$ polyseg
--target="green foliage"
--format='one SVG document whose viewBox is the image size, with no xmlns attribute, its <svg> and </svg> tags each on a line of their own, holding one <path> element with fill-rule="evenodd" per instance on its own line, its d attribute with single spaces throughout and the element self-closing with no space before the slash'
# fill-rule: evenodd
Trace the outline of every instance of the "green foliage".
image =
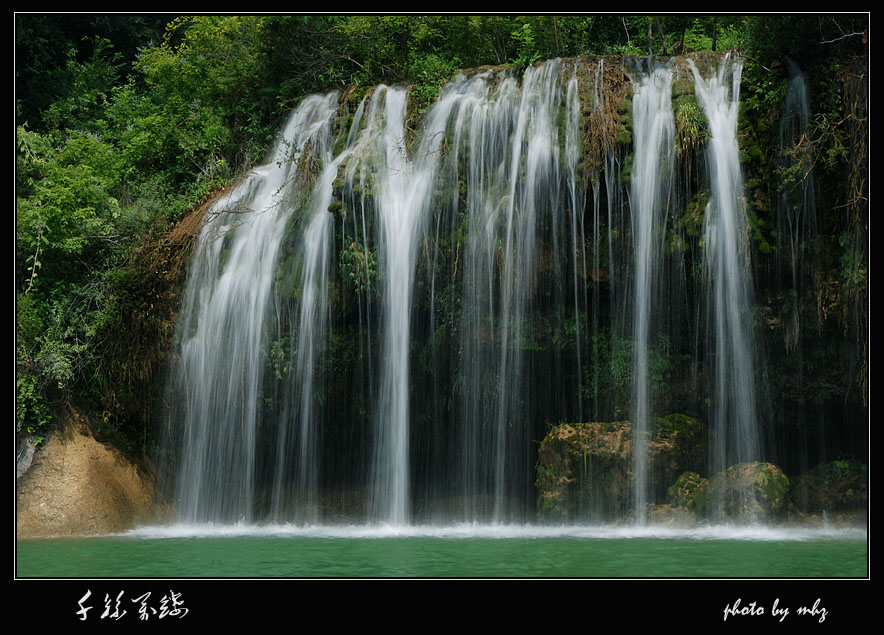
<svg viewBox="0 0 884 635">
<path fill-rule="evenodd" d="M 741 98 L 749 111 L 756 111 L 758 117 L 768 118 L 772 122 L 777 119 L 783 100 L 787 86 L 783 79 L 772 75 L 759 66 L 750 63 L 747 68 L 747 76 L 751 76 L 751 81 L 747 82 L 746 88 L 741 90 Z"/>
<path fill-rule="evenodd" d="M 695 152 L 704 141 L 708 133 L 705 128 L 705 119 L 700 108 L 695 99 L 686 96 L 675 101 L 674 108 L 676 147 L 678 156 L 683 157 Z"/>
<path fill-rule="evenodd" d="M 838 241 L 843 251 L 840 260 L 840 278 L 844 285 L 854 293 L 860 293 L 865 291 L 867 287 L 867 270 L 864 250 L 855 243 L 854 236 L 849 232 L 843 232 L 839 237 Z"/>
<path fill-rule="evenodd" d="M 103 109 L 107 104 L 109 94 L 117 81 L 120 70 L 122 55 L 113 51 L 113 44 L 107 39 L 96 37 L 90 39 L 93 49 L 91 58 L 82 63 L 77 61 L 77 49 L 69 48 L 65 70 L 60 76 L 62 83 L 62 94 L 43 114 L 43 120 L 50 128 L 65 129 L 93 129 L 100 125 Z"/>
<path fill-rule="evenodd" d="M 173 95 L 187 95 L 208 103 L 226 104 L 231 111 L 247 105 L 235 103 L 248 93 L 261 78 L 262 53 L 258 45 L 264 21 L 260 16 L 192 16 L 176 18 L 168 25 L 161 45 L 145 49 L 134 67 L 144 73 L 149 86 L 169 97 Z"/>
<path fill-rule="evenodd" d="M 803 14 L 781 15 L 759 15 L 745 18 L 746 45 L 761 64 L 769 68 L 778 63 L 787 55 L 805 68 L 817 67 L 826 61 L 863 52 L 866 44 L 869 19 L 867 12 L 838 15 Z"/>
<path fill-rule="evenodd" d="M 350 76 L 350 81 L 357 84 L 369 84 L 384 81 L 397 81 L 405 77 L 410 66 L 414 30 L 412 26 L 419 18 L 415 16 L 404 15 L 386 16 L 358 15 L 336 23 L 332 27 L 349 61 L 359 69 Z"/>
<path fill-rule="evenodd" d="M 339 255 L 341 273 L 345 281 L 359 293 L 376 293 L 377 265 L 375 253 L 365 247 L 358 241 L 352 241 L 349 245 L 344 247 Z"/>
<path fill-rule="evenodd" d="M 40 440 L 52 420 L 52 412 L 46 396 L 46 387 L 38 375 L 28 372 L 26 368 L 19 368 L 16 377 L 16 432 L 24 431 Z"/>
<path fill-rule="evenodd" d="M 830 464 L 822 466 L 823 478 L 823 483 L 827 485 L 836 483 L 840 483 L 854 481 L 861 483 L 867 481 L 868 477 L 868 469 L 867 465 L 851 457 L 850 458 L 842 456 Z"/>
<path fill-rule="evenodd" d="M 785 160 L 775 168 L 775 173 L 782 189 L 789 199 L 794 200 L 800 197 L 802 186 L 813 168 L 813 158 L 806 143 L 799 143 L 794 146 L 782 149 Z M 793 203 L 793 207 L 799 204 Z"/>
<path fill-rule="evenodd" d="M 290 349 L 296 348 L 290 342 L 288 337 L 284 336 L 264 343 L 264 355 L 268 365 L 277 380 L 283 380 L 290 372 L 292 368 L 292 361 L 297 353 Z"/>
<path fill-rule="evenodd" d="M 33 300 L 25 294 L 18 294 L 16 307 L 16 431 L 24 430 L 32 434 L 37 434 L 46 427 L 52 417 L 46 393 L 51 378 L 45 370 L 39 357 L 41 352 L 40 347 L 43 327 L 41 318 Z"/>
<path fill-rule="evenodd" d="M 210 179 L 219 159 L 236 164 L 233 158 L 245 151 L 249 163 L 264 151 L 270 133 L 267 127 L 268 114 L 273 104 L 263 89 L 266 65 L 263 47 L 263 18 L 259 16 L 198 16 L 178 18 L 169 24 L 161 45 L 145 49 L 135 64 L 151 89 L 149 108 L 158 108 L 162 118 L 158 123 L 155 111 L 140 132 L 155 136 L 165 130 L 170 136 L 162 147 L 168 160 L 170 151 L 182 169 L 195 167 Z"/>
<path fill-rule="evenodd" d="M 107 287 L 97 281 L 89 281 L 97 269 L 117 252 L 115 223 L 122 213 L 120 203 L 111 192 L 119 184 L 120 166 L 116 150 L 93 134 L 71 133 L 58 148 L 45 137 L 19 126 L 17 132 L 20 173 L 16 223 L 17 301 L 16 305 L 17 427 L 35 433 L 45 428 L 51 418 L 53 395 L 67 390 L 83 365 L 91 336 L 94 332 L 90 314 L 101 302 Z"/>
<path fill-rule="evenodd" d="M 118 141 L 130 180 L 135 181 L 146 173 L 152 173 L 174 186 L 186 187 L 195 181 L 210 187 L 219 187 L 233 177 L 229 158 L 237 155 L 233 148 L 235 135 L 219 110 L 213 107 L 205 107 L 196 99 L 185 100 L 182 95 L 173 95 L 163 103 L 157 103 L 153 98 L 137 94 L 134 82 L 130 81 L 127 85 L 117 88 L 108 111 L 108 126 L 111 133 Z M 183 210 L 169 210 L 180 214 Z"/>
<path fill-rule="evenodd" d="M 689 27 L 684 31 L 684 51 L 709 51 L 713 50 L 724 51 L 745 46 L 747 39 L 744 23 L 739 18 L 723 16 L 714 18 L 707 16 L 694 18 Z"/>
<path fill-rule="evenodd" d="M 17 223 L 17 259 L 20 284 L 24 283 L 23 274 L 28 278 L 28 288 L 37 283 L 37 272 L 41 269 L 55 281 L 69 279 L 100 256 L 100 252 L 114 236 L 113 221 L 120 216 L 120 203 L 110 192 L 119 183 L 120 165 L 117 152 L 108 144 L 89 134 L 73 133 L 60 149 L 56 149 L 35 133 L 30 133 L 21 125 L 17 131 L 19 146 L 18 164 L 23 168 L 22 192 L 28 196 L 18 198 Z"/>
<path fill-rule="evenodd" d="M 700 18 L 695 18 L 689 28 L 685 30 L 683 42 L 684 41 L 685 50 L 702 51 L 707 51 L 712 50 L 712 42 L 711 31 L 708 35 L 706 21 Z"/>
<path fill-rule="evenodd" d="M 87 298 L 89 290 L 78 289 L 70 297 L 57 293 L 42 302 L 34 294 L 18 293 L 16 305 L 16 380 L 17 430 L 25 430 L 33 434 L 41 434 L 50 422 L 54 411 L 53 404 L 60 396 L 68 391 L 85 361 L 87 342 L 93 331 L 87 321 L 88 309 L 77 301 Z"/>
<path fill-rule="evenodd" d="M 513 61 L 517 67 L 524 67 L 534 64 L 541 57 L 534 28 L 531 21 L 525 21 L 519 27 L 512 31 L 512 37 L 517 44 L 517 56 Z"/>
<path fill-rule="evenodd" d="M 651 347 L 649 351 L 648 362 L 648 379 L 653 390 L 663 390 L 670 384 L 674 367 L 674 361 L 671 340 L 669 336 L 662 333 L 659 337 L 656 345 Z"/>
<path fill-rule="evenodd" d="M 632 388 L 635 357 L 635 341 L 612 334 L 607 330 L 601 330 L 592 336 L 591 347 L 589 358 L 592 362 L 592 367 L 587 369 L 587 380 L 584 386 L 584 397 L 592 399 L 601 398 L 610 393 L 622 407 L 629 400 Z M 675 369 L 675 353 L 672 349 L 671 339 L 665 334 L 661 334 L 656 343 L 648 347 L 648 378 L 651 389 L 655 391 L 665 390 L 670 383 Z"/>
<path fill-rule="evenodd" d="M 162 34 L 169 17 L 161 14 L 147 14 L 143 15 L 123 14 L 106 15 L 79 13 L 75 14 L 30 14 L 18 13 L 15 17 L 16 51 L 16 98 L 21 111 L 21 121 L 27 121 L 33 130 L 44 132 L 51 128 L 44 119 L 54 102 L 69 99 L 79 101 L 74 89 L 76 75 L 70 72 L 72 62 L 99 69 L 95 62 L 102 59 L 110 63 L 120 79 L 141 47 Z M 103 80 L 99 83 L 90 83 L 97 92 L 107 92 L 109 76 L 100 72 L 81 75 L 81 86 L 89 86 L 88 78 Z"/>
<path fill-rule="evenodd" d="M 417 112 L 423 114 L 429 106 L 435 101 L 444 85 L 453 78 L 457 71 L 461 66 L 458 58 L 446 60 L 433 53 L 419 57 L 411 66 L 409 74 L 416 84 L 411 93 L 411 97 L 414 101 Z"/>
</svg>

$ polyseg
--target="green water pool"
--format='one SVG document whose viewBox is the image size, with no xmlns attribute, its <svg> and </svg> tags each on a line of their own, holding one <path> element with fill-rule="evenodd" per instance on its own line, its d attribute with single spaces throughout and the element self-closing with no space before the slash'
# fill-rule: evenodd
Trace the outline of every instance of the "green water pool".
<svg viewBox="0 0 884 635">
<path fill-rule="evenodd" d="M 598 528 L 539 529 L 535 528 L 298 528 L 286 527 L 180 528 L 148 528 L 123 535 L 85 539 L 56 539 L 17 541 L 17 577 L 206 578 L 717 578 L 860 578 L 868 575 L 868 549 L 864 530 L 834 531 L 707 530 L 700 532 L 627 531 Z"/>
</svg>

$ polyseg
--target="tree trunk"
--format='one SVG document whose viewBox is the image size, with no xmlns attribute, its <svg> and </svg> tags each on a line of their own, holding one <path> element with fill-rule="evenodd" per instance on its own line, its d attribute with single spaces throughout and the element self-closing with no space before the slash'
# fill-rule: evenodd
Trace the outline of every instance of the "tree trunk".
<svg viewBox="0 0 884 635">
<path fill-rule="evenodd" d="M 713 18 L 713 24 L 712 45 L 712 50 L 716 52 L 717 34 L 717 16 Z"/>
<path fill-rule="evenodd" d="M 667 43 L 665 33 L 662 27 L 661 21 L 659 17 L 660 16 L 656 16 L 656 21 L 658 30 L 661 36 L 662 42 L 662 55 L 667 55 Z"/>
</svg>

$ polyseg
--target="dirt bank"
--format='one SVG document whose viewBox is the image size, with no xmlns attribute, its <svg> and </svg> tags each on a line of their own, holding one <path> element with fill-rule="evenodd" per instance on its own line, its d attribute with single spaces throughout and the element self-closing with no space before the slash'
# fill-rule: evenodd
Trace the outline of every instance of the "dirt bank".
<svg viewBox="0 0 884 635">
<path fill-rule="evenodd" d="M 126 530 L 141 522 L 149 522 L 155 515 L 154 487 L 150 479 L 112 448 L 96 441 L 90 434 L 85 417 L 68 410 L 61 426 L 34 453 L 30 464 L 17 481 L 16 494 L 17 538 L 36 538 L 102 535 Z"/>
</svg>

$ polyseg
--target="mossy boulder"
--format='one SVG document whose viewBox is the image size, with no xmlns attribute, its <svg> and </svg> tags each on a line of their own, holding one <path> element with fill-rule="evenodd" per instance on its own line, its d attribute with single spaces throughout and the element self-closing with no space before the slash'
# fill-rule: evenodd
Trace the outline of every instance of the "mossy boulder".
<svg viewBox="0 0 884 635">
<path fill-rule="evenodd" d="M 575 517 L 601 519 L 609 519 L 619 516 L 625 511 L 632 486 L 631 464 L 632 442 L 632 425 L 628 422 L 598 423 L 599 422 L 562 424 L 553 427 L 541 443 L 537 467 L 538 515 L 543 520 L 562 520 Z"/>
<path fill-rule="evenodd" d="M 707 480 L 694 471 L 684 471 L 676 480 L 674 484 L 670 486 L 667 493 L 670 504 L 675 507 L 679 508 L 692 509 L 694 497 L 696 492 Z"/>
<path fill-rule="evenodd" d="M 686 508 L 667 504 L 657 504 L 653 505 L 649 505 L 647 511 L 647 519 L 650 524 L 657 526 L 666 526 L 674 528 L 687 528 L 695 526 L 696 520 L 694 514 Z"/>
<path fill-rule="evenodd" d="M 695 94 L 695 87 L 693 81 L 686 78 L 677 78 L 672 81 L 672 99 L 674 100 L 684 96 L 688 96 L 693 97 Z"/>
<path fill-rule="evenodd" d="M 560 520 L 577 518 L 594 521 L 620 520 L 630 510 L 634 487 L 633 424 L 626 421 L 617 422 L 567 423 L 553 427 L 542 442 L 539 450 L 537 467 L 538 515 L 543 520 Z M 651 498 L 662 501 L 666 495 L 666 488 L 681 473 L 689 469 L 697 470 L 705 461 L 705 435 L 700 421 L 684 415 L 676 414 L 656 419 L 651 426 L 646 443 Z"/>
<path fill-rule="evenodd" d="M 792 500 L 796 507 L 803 512 L 834 511 L 841 511 L 862 508 L 868 504 L 868 470 L 866 464 L 859 461 L 841 459 L 822 464 L 794 479 L 792 490 Z"/>
<path fill-rule="evenodd" d="M 776 519 L 782 515 L 786 508 L 790 490 L 790 481 L 780 468 L 770 463 L 762 462 L 733 464 L 723 472 L 715 475 L 696 489 L 691 505 L 695 513 L 714 519 L 744 522 L 762 522 Z"/>
<path fill-rule="evenodd" d="M 699 420 L 682 414 L 672 414 L 653 420 L 647 445 L 649 460 L 649 468 L 655 496 L 659 501 L 667 495 L 666 487 L 674 482 L 678 475 L 686 471 L 699 471 L 706 463 L 706 440 L 705 429 Z"/>
</svg>

